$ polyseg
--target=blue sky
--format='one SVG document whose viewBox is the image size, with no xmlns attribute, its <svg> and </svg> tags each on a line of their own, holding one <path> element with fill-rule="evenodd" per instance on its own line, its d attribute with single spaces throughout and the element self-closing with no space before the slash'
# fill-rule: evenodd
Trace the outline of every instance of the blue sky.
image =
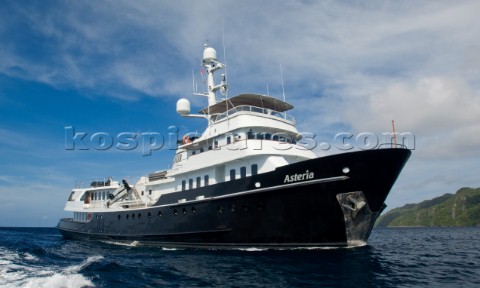
<svg viewBox="0 0 480 288">
<path fill-rule="evenodd" d="M 224 61 L 222 34 L 224 30 L 230 96 L 246 92 L 267 93 L 282 98 L 281 64 L 287 100 L 295 106 L 293 112 L 300 131 L 315 133 L 317 142 L 333 142 L 334 135 L 340 132 L 380 134 L 391 130 L 391 120 L 395 119 L 397 131 L 415 134 L 415 148 L 412 157 L 387 200 L 389 208 L 432 198 L 465 186 L 479 187 L 480 150 L 480 18 L 476 15 L 480 8 L 479 1 L 282 1 L 54 1 L 0 1 L 0 151 L 0 226 L 53 226 L 64 216 L 63 207 L 75 181 L 112 176 L 118 179 L 128 178 L 133 184 L 140 176 L 169 167 L 174 153 L 166 147 L 144 157 L 141 147 L 127 151 L 113 149 L 65 150 L 65 127 L 71 126 L 90 137 L 93 133 L 102 132 L 115 136 L 120 132 L 161 134 L 168 140 L 169 126 L 180 127 L 180 132 L 202 131 L 204 119 L 185 120 L 175 114 L 175 102 L 185 96 L 199 109 L 206 104 L 206 99 L 192 97 L 192 71 L 199 82 L 200 61 L 205 41 L 216 48 L 219 56 Z M 316 148 L 319 154 L 342 152 L 337 149 L 326 151 Z"/>
</svg>

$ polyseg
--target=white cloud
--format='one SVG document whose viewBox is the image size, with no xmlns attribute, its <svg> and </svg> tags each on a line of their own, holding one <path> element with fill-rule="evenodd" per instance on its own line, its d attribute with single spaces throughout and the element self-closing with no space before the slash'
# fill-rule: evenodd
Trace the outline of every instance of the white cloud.
<svg viewBox="0 0 480 288">
<path fill-rule="evenodd" d="M 417 146 L 413 156 L 418 166 L 431 167 L 421 171 L 424 179 L 438 179 L 435 159 L 442 158 L 459 165 L 467 158 L 480 156 L 480 46 L 477 40 L 480 35 L 480 18 L 476 15 L 480 5 L 479 1 L 391 1 L 371 2 L 327 1 L 246 1 L 174 1 L 50 2 L 50 7 L 42 4 L 22 5 L 11 2 L 0 13 L 0 58 L 0 74 L 42 82 L 54 86 L 90 90 L 105 96 L 133 100 L 146 96 L 179 98 L 191 94 L 191 71 L 199 68 L 202 45 L 207 38 L 216 48 L 222 61 L 222 17 L 224 24 L 230 95 L 245 92 L 266 92 L 267 84 L 271 95 L 281 95 L 279 63 L 283 67 L 287 99 L 297 107 L 294 112 L 301 130 L 322 134 L 335 134 L 340 129 L 350 129 L 355 133 L 364 131 L 381 132 L 390 131 L 391 120 L 395 119 L 398 130 L 416 134 Z M 425 185 L 413 176 L 415 169 L 407 170 L 404 180 L 418 188 L 436 190 L 443 183 Z M 459 172 L 452 172 L 451 179 L 462 179 Z M 480 168 L 471 163 L 469 170 Z"/>
</svg>

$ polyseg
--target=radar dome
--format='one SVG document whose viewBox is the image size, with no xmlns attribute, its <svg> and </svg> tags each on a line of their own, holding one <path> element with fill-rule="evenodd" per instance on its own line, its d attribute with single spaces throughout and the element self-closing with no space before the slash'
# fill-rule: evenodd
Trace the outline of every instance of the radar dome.
<svg viewBox="0 0 480 288">
<path fill-rule="evenodd" d="M 210 47 L 206 47 L 204 50 L 203 55 L 203 61 L 205 62 L 209 62 L 213 60 L 217 60 L 216 55 L 216 51 L 215 49 Z"/>
<path fill-rule="evenodd" d="M 182 98 L 183 99 L 179 99 L 176 104 L 176 110 L 178 114 L 182 115 L 186 115 L 190 114 L 190 103 L 188 99 Z"/>
</svg>

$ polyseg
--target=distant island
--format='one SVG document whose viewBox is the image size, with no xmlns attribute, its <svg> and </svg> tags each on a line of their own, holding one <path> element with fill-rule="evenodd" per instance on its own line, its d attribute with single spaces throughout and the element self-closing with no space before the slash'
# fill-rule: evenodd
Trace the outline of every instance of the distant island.
<svg viewBox="0 0 480 288">
<path fill-rule="evenodd" d="M 380 216 L 375 223 L 375 227 L 403 227 L 408 226 L 412 227 L 416 226 L 429 227 L 457 227 L 480 226 L 480 188 L 461 188 L 454 194 L 447 193 L 442 196 L 416 204 L 407 204 L 402 207 L 393 209 Z"/>
</svg>

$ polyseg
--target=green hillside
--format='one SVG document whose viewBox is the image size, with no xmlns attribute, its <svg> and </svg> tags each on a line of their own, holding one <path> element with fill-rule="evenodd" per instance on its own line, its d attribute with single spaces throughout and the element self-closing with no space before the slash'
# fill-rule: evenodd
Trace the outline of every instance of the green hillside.
<svg viewBox="0 0 480 288">
<path fill-rule="evenodd" d="M 480 188 L 462 188 L 454 194 L 448 194 L 429 200 L 424 201 L 418 204 L 407 204 L 402 207 L 393 209 L 379 217 L 376 222 L 375 227 L 421 226 L 429 227 L 446 226 L 480 226 Z"/>
</svg>

